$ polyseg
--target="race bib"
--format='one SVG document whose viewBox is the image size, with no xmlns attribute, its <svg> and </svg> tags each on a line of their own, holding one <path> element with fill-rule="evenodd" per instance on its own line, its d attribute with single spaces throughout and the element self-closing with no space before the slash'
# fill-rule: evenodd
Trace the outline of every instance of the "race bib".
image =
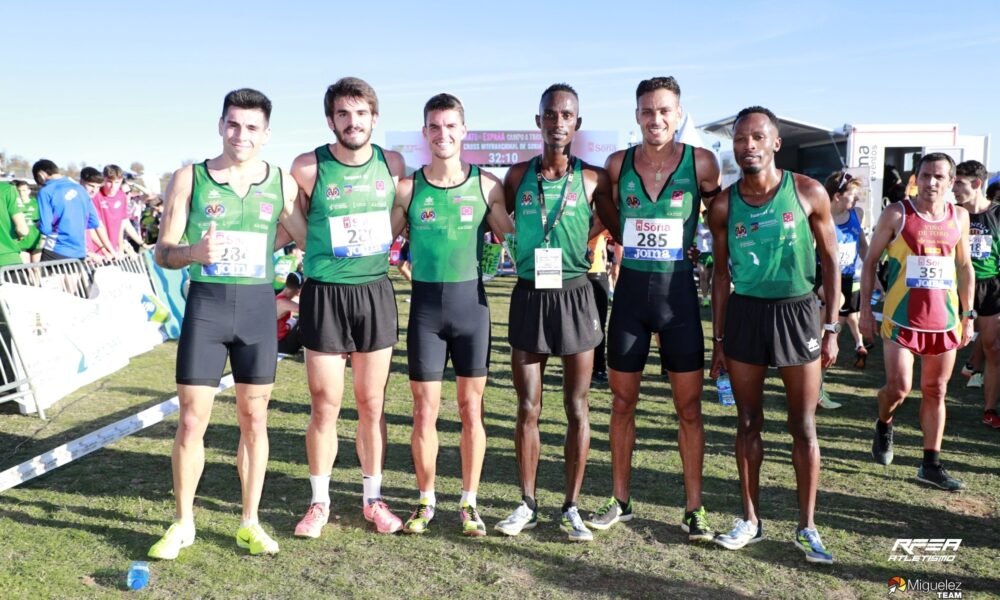
<svg viewBox="0 0 1000 600">
<path fill-rule="evenodd" d="M 955 284 L 955 265 L 953 257 L 909 256 L 907 258 L 905 283 L 908 288 L 921 289 L 952 289 Z"/>
<path fill-rule="evenodd" d="M 630 259 L 652 261 L 678 261 L 684 259 L 683 236 L 683 220 L 678 218 L 649 219 L 629 218 L 625 222 L 623 245 L 623 256 Z"/>
<path fill-rule="evenodd" d="M 217 262 L 202 267 L 202 274 L 213 277 L 237 277 L 264 278 L 266 274 L 266 261 L 270 260 L 271 256 L 266 246 L 267 242 L 267 234 L 259 232 L 251 232 L 216 230 L 214 242 L 223 246 L 223 257 Z"/>
<path fill-rule="evenodd" d="M 970 245 L 970 254 L 973 259 L 985 259 L 990 258 L 993 239 L 991 235 L 969 235 Z"/>
<path fill-rule="evenodd" d="M 388 253 L 393 241 L 390 222 L 389 213 L 381 211 L 336 217 L 329 217 L 333 255 L 339 258 L 353 258 Z"/>
<path fill-rule="evenodd" d="M 561 248 L 535 248 L 535 289 L 558 289 L 562 287 L 562 263 Z"/>
<path fill-rule="evenodd" d="M 856 242 L 846 242 L 838 243 L 838 262 L 841 269 L 849 268 L 856 263 L 857 255 L 857 247 Z"/>
</svg>

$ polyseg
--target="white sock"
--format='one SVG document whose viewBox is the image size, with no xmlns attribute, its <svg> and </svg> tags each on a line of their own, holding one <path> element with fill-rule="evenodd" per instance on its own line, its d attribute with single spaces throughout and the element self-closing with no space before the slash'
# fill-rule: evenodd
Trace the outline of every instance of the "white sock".
<svg viewBox="0 0 1000 600">
<path fill-rule="evenodd" d="M 435 491 L 433 489 L 426 491 L 420 491 L 420 500 L 422 505 L 426 499 L 426 503 L 432 506 L 436 506 L 436 498 Z"/>
<path fill-rule="evenodd" d="M 189 518 L 178 518 L 174 521 L 179 524 L 185 529 L 191 531 L 195 531 L 195 524 L 192 516 Z"/>
<path fill-rule="evenodd" d="M 241 521 L 241 527 L 248 527 L 256 524 L 259 522 L 257 518 L 254 518 L 250 519 L 246 519 Z"/>
<path fill-rule="evenodd" d="M 312 498 L 311 503 L 318 503 L 330 505 L 329 485 L 330 479 L 330 475 L 310 475 L 309 478 L 312 490 Z"/>
<path fill-rule="evenodd" d="M 363 475 L 363 499 L 364 505 L 368 505 L 369 502 L 381 498 L 381 489 L 382 475 L 380 474 L 371 476 Z"/>
<path fill-rule="evenodd" d="M 476 507 L 476 492 L 470 492 L 463 489 L 460 501 L 460 506 L 467 504 L 472 507 Z"/>
</svg>

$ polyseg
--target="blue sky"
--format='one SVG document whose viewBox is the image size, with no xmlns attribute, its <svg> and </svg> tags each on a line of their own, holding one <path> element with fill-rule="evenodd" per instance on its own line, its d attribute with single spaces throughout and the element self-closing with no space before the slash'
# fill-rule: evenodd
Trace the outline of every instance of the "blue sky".
<svg viewBox="0 0 1000 600">
<path fill-rule="evenodd" d="M 0 150 L 34 159 L 94 164 L 143 162 L 152 174 L 175 169 L 184 160 L 216 156 L 220 148 L 216 125 L 225 92 L 243 86 L 259 88 L 273 100 L 272 137 L 262 156 L 285 167 L 298 154 L 332 139 L 321 110 L 324 88 L 342 75 L 360 76 L 374 85 L 381 100 L 381 117 L 373 140 L 381 141 L 385 131 L 420 129 L 423 101 L 444 90 L 463 98 L 470 129 L 531 129 L 540 93 L 549 84 L 563 80 L 578 89 L 585 129 L 620 130 L 622 142 L 634 125 L 634 89 L 639 80 L 656 75 L 675 75 L 683 88 L 683 106 L 700 124 L 727 116 L 750 104 L 761 104 L 786 117 L 835 128 L 847 123 L 958 123 L 961 134 L 1000 134 L 1000 10 L 990 3 L 896 2 L 756 2 L 582 1 L 538 8 L 541 2 L 332 2 L 315 5 L 294 0 L 279 1 L 138 3 L 95 0 L 87 3 L 52 0 L 45 11 L 22 2 L 3 8 L 6 65 L 0 96 Z M 1000 169 L 1000 146 L 993 142 L 989 168 Z"/>
</svg>

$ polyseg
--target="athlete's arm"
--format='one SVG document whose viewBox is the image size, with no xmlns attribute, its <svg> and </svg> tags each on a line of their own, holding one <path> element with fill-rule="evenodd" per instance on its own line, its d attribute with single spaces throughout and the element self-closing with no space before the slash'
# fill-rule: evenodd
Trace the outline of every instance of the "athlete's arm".
<svg viewBox="0 0 1000 600">
<path fill-rule="evenodd" d="M 400 179 L 397 184 L 394 201 L 391 210 L 390 216 L 393 240 L 400 235 L 407 225 L 409 206 L 412 200 L 414 178 L 411 176 Z"/>
<path fill-rule="evenodd" d="M 23 213 L 17 213 L 12 215 L 11 219 L 15 229 L 18 239 L 22 239 L 29 234 L 29 228 Z"/>
<path fill-rule="evenodd" d="M 600 221 L 606 225 L 609 232 L 616 241 L 620 242 L 621 232 L 618 191 L 618 182 L 620 174 L 624 151 L 619 151 L 610 155 L 606 161 L 604 169 L 608 181 L 606 197 L 594 196 L 594 205 L 596 214 L 600 217 Z"/>
<path fill-rule="evenodd" d="M 280 169 L 282 188 L 282 209 L 279 215 L 279 222 L 286 233 L 290 241 L 294 241 L 301 248 L 304 244 L 306 230 L 306 222 L 302 212 L 297 210 L 298 206 L 299 185 L 296 180 L 290 173 Z M 278 246 L 276 241 L 275 248 L 287 245 L 288 241 Z"/>
<path fill-rule="evenodd" d="M 394 184 L 398 184 L 405 176 L 405 162 L 402 156 L 399 152 L 387 150 L 384 150 L 384 153 L 388 167 L 393 179 Z"/>
<path fill-rule="evenodd" d="M 214 235 L 215 225 L 213 221 L 205 235 L 195 246 L 179 243 L 186 229 L 189 213 L 191 196 L 193 185 L 193 167 L 189 165 L 175 171 L 168 184 L 161 219 L 159 235 L 154 252 L 154 258 L 157 264 L 164 268 L 177 269 L 185 267 L 195 262 L 209 264 L 221 258 L 222 248 L 214 243 Z"/>
<path fill-rule="evenodd" d="M 863 262 L 868 255 L 868 241 L 863 226 L 862 226 L 859 233 L 858 248 L 858 252 Z M 864 213 L 863 209 L 860 207 L 855 207 L 855 209 L 859 223 L 863 223 Z"/>
<path fill-rule="evenodd" d="M 719 376 L 721 370 L 726 368 L 725 358 L 721 341 L 725 333 L 726 308 L 730 294 L 731 273 L 728 267 L 729 260 L 727 232 L 728 214 L 728 199 L 729 191 L 727 187 L 710 205 L 707 220 L 712 236 L 714 262 L 717 266 L 712 279 L 713 349 L 710 377 L 714 378 Z"/>
<path fill-rule="evenodd" d="M 708 207 L 716 196 L 722 191 L 721 186 L 721 175 L 717 159 L 712 151 L 702 148 L 694 148 L 695 168 L 698 180 L 698 187 L 703 206 Z"/>
<path fill-rule="evenodd" d="M 514 215 L 517 200 L 516 195 L 519 186 L 526 170 L 528 162 L 522 162 L 512 166 L 505 175 L 503 183 L 505 202 L 506 209 L 509 215 Z"/>
<path fill-rule="evenodd" d="M 503 240 L 505 235 L 514 231 L 514 226 L 506 207 L 506 202 L 504 194 L 504 186 L 496 176 L 491 173 L 480 170 L 481 175 L 480 180 L 484 196 L 487 203 L 487 210 L 486 219 L 496 239 Z"/>
<path fill-rule="evenodd" d="M 965 209 L 956 205 L 955 209 L 961 234 L 961 238 L 956 248 L 955 254 L 956 264 L 956 271 L 958 286 L 958 296 L 962 310 L 971 310 L 974 305 L 975 279 L 969 248 L 969 212 Z M 962 336 L 961 347 L 966 346 L 971 340 L 973 329 L 969 316 L 961 316 Z"/>
<path fill-rule="evenodd" d="M 605 169 L 585 164 L 582 171 L 584 182 L 584 188 L 589 200 L 594 208 L 594 217 L 588 235 L 588 240 L 594 238 L 606 229 L 620 230 L 618 223 L 618 215 L 613 206 L 610 176 Z M 614 220 L 609 224 L 604 222 L 604 216 Z"/>
<path fill-rule="evenodd" d="M 281 222 L 279 222 L 276 227 L 276 231 L 275 238 L 272 250 L 276 251 L 283 248 L 290 243 L 294 241 L 292 237 L 288 232 Z"/>
<path fill-rule="evenodd" d="M 861 289 L 859 326 L 862 334 L 867 334 L 873 337 L 878 337 L 878 327 L 874 318 L 871 303 L 871 298 L 875 283 L 878 262 L 883 252 L 895 237 L 903 224 L 903 211 L 899 202 L 889 205 L 883 210 L 867 247 L 867 253 L 863 263 L 861 275 Z"/>
<path fill-rule="evenodd" d="M 814 179 L 805 176 L 795 175 L 795 183 L 797 192 L 808 208 L 808 220 L 816 245 L 817 252 L 822 269 L 824 305 L 823 323 L 828 324 L 839 322 L 838 311 L 841 305 L 840 272 L 838 261 L 837 245 L 830 205 L 829 195 L 824 187 Z M 836 360 L 838 352 L 838 337 L 824 330 L 822 340 L 821 365 L 826 368 L 832 365 Z"/>
</svg>

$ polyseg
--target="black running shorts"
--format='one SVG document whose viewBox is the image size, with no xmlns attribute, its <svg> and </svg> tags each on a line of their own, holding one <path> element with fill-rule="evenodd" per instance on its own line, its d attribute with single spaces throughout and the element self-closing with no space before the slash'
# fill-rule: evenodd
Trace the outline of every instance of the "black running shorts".
<svg viewBox="0 0 1000 600">
<path fill-rule="evenodd" d="M 309 350 L 330 353 L 372 352 L 393 346 L 398 339 L 398 317 L 393 288 L 387 276 L 368 283 L 355 285 L 328 283 L 307 279 L 300 293 L 300 313 L 299 324 L 302 345 Z"/>
<path fill-rule="evenodd" d="M 820 331 L 820 317 L 818 303 L 814 294 L 809 293 L 802 296 L 784 299 L 764 299 L 734 294 L 728 300 L 724 338 L 724 351 L 727 357 L 750 364 L 782 367 L 806 364 L 820 358 L 822 338 Z"/>
<path fill-rule="evenodd" d="M 841 276 L 841 292 L 844 298 L 844 302 L 839 311 L 839 316 L 847 316 L 850 314 L 860 312 L 860 289 L 854 290 L 854 280 L 853 275 Z"/>
<path fill-rule="evenodd" d="M 463 377 L 482 377 L 487 375 L 490 352 L 490 315 L 485 291 L 481 279 L 463 282 L 447 283 L 412 282 L 411 306 L 407 331 L 407 358 L 410 381 L 441 381 L 447 361 L 451 360 L 456 375 Z"/>
<path fill-rule="evenodd" d="M 176 359 L 176 383 L 184 385 L 219 386 L 228 355 L 235 383 L 260 385 L 274 383 L 277 357 L 276 317 L 276 304 L 271 283 L 246 285 L 242 284 L 191 282 L 187 297 Z"/>
<path fill-rule="evenodd" d="M 519 279 L 512 294 L 509 311 L 509 342 L 512 348 L 533 353 L 560 356 L 572 355 L 595 349 L 602 337 L 599 317 L 591 285 L 585 274 L 575 278 L 563 281 L 560 289 L 535 289 L 533 280 Z"/>
<path fill-rule="evenodd" d="M 611 369 L 623 372 L 643 372 L 648 357 L 652 334 L 659 333 L 661 363 L 668 372 L 687 372 L 703 370 L 705 346 L 696 285 L 691 271 L 671 273 L 649 273 L 621 267 L 608 328 L 608 364 Z"/>
<path fill-rule="evenodd" d="M 988 279 L 976 280 L 974 302 L 974 307 L 978 315 L 982 317 L 993 316 L 1000 314 L 1000 277 L 994 277 Z"/>
</svg>

